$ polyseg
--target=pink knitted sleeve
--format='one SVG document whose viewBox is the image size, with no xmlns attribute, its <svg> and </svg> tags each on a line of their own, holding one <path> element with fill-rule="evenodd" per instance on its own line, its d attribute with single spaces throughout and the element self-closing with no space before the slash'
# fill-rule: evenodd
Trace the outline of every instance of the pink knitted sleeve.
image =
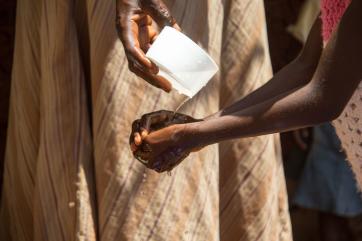
<svg viewBox="0 0 362 241">
<path fill-rule="evenodd" d="M 322 30 L 322 34 L 324 41 L 328 41 L 331 35 L 339 21 L 340 20 L 351 1 L 352 0 L 322 0 L 321 3 L 321 16 L 323 23 Z"/>
</svg>

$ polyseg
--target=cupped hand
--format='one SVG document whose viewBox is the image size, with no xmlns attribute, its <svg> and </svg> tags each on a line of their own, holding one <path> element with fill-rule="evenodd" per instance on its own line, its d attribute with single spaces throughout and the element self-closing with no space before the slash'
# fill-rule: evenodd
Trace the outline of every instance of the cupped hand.
<svg viewBox="0 0 362 241">
<path fill-rule="evenodd" d="M 145 80 L 149 83 L 168 92 L 171 90 L 172 86 L 166 79 L 158 75 L 158 67 L 147 58 L 145 54 L 157 37 L 158 31 L 154 23 L 156 23 L 161 30 L 165 26 L 170 26 L 180 30 L 180 29 L 174 18 L 171 16 L 170 12 L 164 3 L 160 0 L 117 0 L 117 13 L 116 24 L 119 37 L 123 44 L 129 65 L 129 69 L 138 76 Z"/>
<path fill-rule="evenodd" d="M 149 168 L 153 169 L 158 172 L 170 171 L 171 170 L 185 159 L 191 152 L 196 150 L 196 147 L 186 134 L 187 123 L 203 121 L 180 113 L 175 113 L 171 111 L 162 110 L 144 115 L 141 119 L 134 121 L 132 127 L 132 132 L 130 136 L 130 145 L 133 153 L 136 158 Z"/>
</svg>

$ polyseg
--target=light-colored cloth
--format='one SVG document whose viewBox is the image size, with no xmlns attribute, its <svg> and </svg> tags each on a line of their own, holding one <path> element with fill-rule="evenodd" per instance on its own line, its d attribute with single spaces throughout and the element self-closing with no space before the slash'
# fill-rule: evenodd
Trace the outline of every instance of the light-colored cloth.
<svg viewBox="0 0 362 241">
<path fill-rule="evenodd" d="M 1 203 L 0 230 L 0 240 L 15 241 L 130 240 L 135 241 L 176 240 L 245 240 L 280 241 L 291 240 L 291 233 L 283 171 L 280 157 L 278 137 L 273 135 L 225 143 L 220 146 L 214 145 L 192 155 L 173 171 L 171 176 L 150 171 L 133 158 L 128 145 L 128 138 L 133 120 L 148 112 L 161 109 L 175 109 L 183 99 L 175 93 L 167 94 L 154 88 L 130 73 L 121 43 L 117 38 L 115 28 L 115 1 L 19 0 L 17 6 L 16 39 L 11 95 L 10 120 L 5 165 L 3 198 Z M 262 0 L 234 0 L 230 1 L 206 0 L 198 1 L 170 0 L 165 1 L 187 35 L 199 43 L 220 63 L 221 73 L 208 84 L 182 111 L 197 117 L 203 117 L 240 98 L 265 82 L 271 75 L 267 44 L 264 13 Z"/>
<path fill-rule="evenodd" d="M 362 199 L 356 187 L 356 183 L 351 169 L 345 159 L 345 155 L 341 150 L 341 144 L 337 136 L 333 127 L 329 122 L 321 125 L 314 127 L 313 136 L 313 142 L 304 167 L 293 202 L 299 206 L 320 211 L 326 212 L 345 217 L 355 217 L 362 214 Z"/>
<path fill-rule="evenodd" d="M 359 189 L 362 189 L 362 84 L 361 82 L 339 118 L 335 121 L 333 123 L 336 128 L 336 132 L 341 140 L 343 149 L 345 150 L 349 162 L 356 177 Z M 350 3 L 350 0 L 322 0 L 322 6 L 323 36 L 325 41 L 328 41 L 330 37 Z"/>
<path fill-rule="evenodd" d="M 320 0 L 308 0 L 306 1 L 305 1 L 302 7 L 298 18 L 296 23 L 292 25 L 290 25 L 287 29 L 294 37 L 302 43 L 305 43 L 308 37 L 310 30 L 314 23 L 316 18 L 320 12 Z"/>
</svg>

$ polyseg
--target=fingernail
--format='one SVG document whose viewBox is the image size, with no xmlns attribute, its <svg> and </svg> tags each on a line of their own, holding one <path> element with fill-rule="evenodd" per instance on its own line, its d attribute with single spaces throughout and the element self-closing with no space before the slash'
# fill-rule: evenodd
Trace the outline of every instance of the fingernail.
<svg viewBox="0 0 362 241">
<path fill-rule="evenodd" d="M 164 87 L 163 90 L 167 93 L 169 93 L 171 91 L 171 87 Z"/>
<path fill-rule="evenodd" d="M 139 133 L 136 133 L 135 136 L 134 141 L 137 146 L 139 146 L 140 145 L 142 141 L 141 137 Z"/>
<path fill-rule="evenodd" d="M 172 26 L 175 28 L 175 29 L 181 32 L 182 30 L 180 26 L 176 23 Z"/>
<path fill-rule="evenodd" d="M 146 138 L 148 134 L 148 131 L 147 130 L 143 130 L 141 133 L 141 135 L 142 139 Z"/>
</svg>

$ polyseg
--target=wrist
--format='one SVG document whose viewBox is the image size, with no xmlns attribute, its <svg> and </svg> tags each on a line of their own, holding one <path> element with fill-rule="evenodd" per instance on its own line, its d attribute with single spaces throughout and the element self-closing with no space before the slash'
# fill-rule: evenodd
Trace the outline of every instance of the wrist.
<svg viewBox="0 0 362 241">
<path fill-rule="evenodd" d="M 200 126 L 205 122 L 203 121 L 198 121 L 200 122 L 195 122 L 184 124 L 182 124 L 182 128 L 180 134 L 180 140 L 183 146 L 188 149 L 197 149 L 201 148 L 205 146 L 199 133 Z"/>
<path fill-rule="evenodd" d="M 212 118 L 208 118 L 203 121 L 186 124 L 183 131 L 185 140 L 188 141 L 193 148 L 201 148 L 205 146 L 210 145 L 229 139 L 236 138 L 237 134 L 235 130 L 235 121 L 231 121 L 229 117 L 221 116 L 223 117 L 213 116 Z"/>
</svg>

